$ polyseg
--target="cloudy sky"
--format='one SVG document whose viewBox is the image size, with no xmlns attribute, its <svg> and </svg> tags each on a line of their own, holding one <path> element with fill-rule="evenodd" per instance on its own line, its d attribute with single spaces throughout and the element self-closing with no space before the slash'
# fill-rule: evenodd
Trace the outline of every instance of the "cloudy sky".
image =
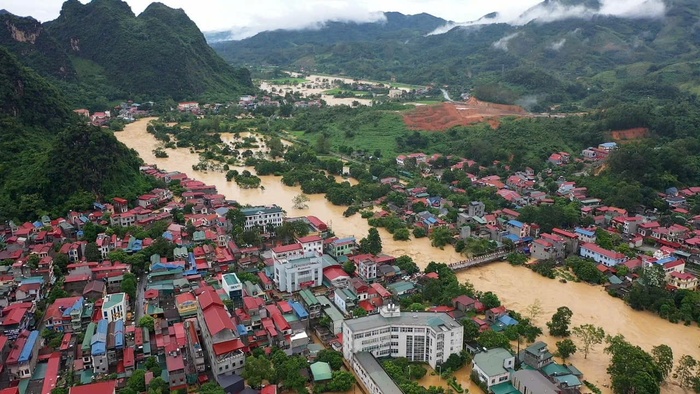
<svg viewBox="0 0 700 394">
<path fill-rule="evenodd" d="M 317 26 L 327 20 L 371 21 L 380 18 L 379 11 L 397 11 L 408 14 L 414 14 L 424 12 L 457 22 L 471 21 L 491 12 L 500 12 L 502 21 L 513 21 L 524 11 L 540 2 L 542 0 L 256 0 L 252 1 L 234 0 L 159 0 L 170 7 L 184 9 L 191 19 L 204 31 L 219 31 L 230 30 L 234 38 L 243 38 L 264 30 L 284 28 L 290 29 Z M 0 6 L 15 14 L 23 16 L 32 16 L 41 21 L 53 20 L 58 16 L 63 0 L 3 0 Z M 605 0 L 602 2 L 612 5 L 624 4 L 634 8 L 645 3 L 659 3 L 663 0 Z M 137 15 L 145 9 L 152 0 L 126 0 Z M 79 0 L 84 4 L 90 0 Z"/>
</svg>

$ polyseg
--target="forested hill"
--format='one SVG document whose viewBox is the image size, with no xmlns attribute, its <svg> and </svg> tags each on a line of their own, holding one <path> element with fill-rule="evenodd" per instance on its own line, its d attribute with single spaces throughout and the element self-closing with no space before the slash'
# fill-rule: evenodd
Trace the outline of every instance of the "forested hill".
<svg viewBox="0 0 700 394">
<path fill-rule="evenodd" d="M 399 81 L 424 85 L 431 83 L 452 86 L 456 91 L 471 89 L 480 98 L 497 102 L 512 103 L 524 98 L 546 104 L 577 102 L 630 80 L 643 79 L 667 83 L 692 91 L 700 91 L 699 72 L 700 29 L 696 24 L 700 11 L 696 0 L 663 0 L 666 4 L 665 16 L 658 18 L 625 18 L 599 15 L 586 18 L 570 18 L 546 22 L 536 20 L 521 26 L 502 24 L 474 25 L 455 28 L 444 34 L 425 36 L 416 30 L 416 37 L 410 40 L 388 36 L 371 36 L 353 42 L 332 40 L 335 30 L 322 30 L 328 38 L 326 42 L 310 43 L 319 32 L 305 31 L 294 32 L 294 44 L 280 38 L 288 32 L 270 32 L 237 42 L 211 44 L 225 59 L 235 64 L 264 64 L 296 69 L 301 67 L 322 72 L 382 80 L 395 76 Z M 591 0 L 548 0 L 530 10 L 524 16 L 535 14 L 555 4 L 587 6 L 593 14 L 600 2 Z"/>
<path fill-rule="evenodd" d="M 110 101 L 129 98 L 141 101 L 171 98 L 175 100 L 190 99 L 228 99 L 254 90 L 247 69 L 232 67 L 224 61 L 208 46 L 202 33 L 183 11 L 170 8 L 160 3 L 154 3 L 136 17 L 126 2 L 119 0 L 95 0 L 83 5 L 77 0 L 68 0 L 63 5 L 60 15 L 56 20 L 42 24 L 31 18 L 18 17 L 8 13 L 0 13 L 0 46 L 4 46 L 18 57 L 20 61 L 56 83 L 74 105 L 87 105 L 99 101 Z"/>
<path fill-rule="evenodd" d="M 32 70 L 21 65 L 16 58 L 5 49 L 0 46 L 0 153 L 0 220 L 17 219 L 35 219 L 44 214 L 64 215 L 70 209 L 86 209 L 98 198 L 118 194 L 132 199 L 149 188 L 148 182 L 139 172 L 140 160 L 136 153 L 117 141 L 113 134 L 96 127 L 88 126 L 73 113 L 58 90 Z"/>
<path fill-rule="evenodd" d="M 278 30 L 262 32 L 252 37 L 239 41 L 227 41 L 211 42 L 212 47 L 226 60 L 234 64 L 270 64 L 281 65 L 304 64 L 315 65 L 316 57 L 329 53 L 336 48 L 340 50 L 344 44 L 357 44 L 389 41 L 402 43 L 420 38 L 448 22 L 443 19 L 428 14 L 406 15 L 396 12 L 386 12 L 382 21 L 364 23 L 348 22 L 328 22 L 318 29 L 311 28 L 300 30 Z M 225 33 L 214 33 L 208 35 L 210 42 L 221 38 Z"/>
</svg>

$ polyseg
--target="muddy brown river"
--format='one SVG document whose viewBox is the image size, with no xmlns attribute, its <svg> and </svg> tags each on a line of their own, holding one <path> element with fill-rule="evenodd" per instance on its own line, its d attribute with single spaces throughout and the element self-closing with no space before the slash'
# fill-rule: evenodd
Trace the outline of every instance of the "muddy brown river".
<svg viewBox="0 0 700 394">
<path fill-rule="evenodd" d="M 472 282 L 478 291 L 494 291 L 507 307 L 522 312 L 538 298 L 542 304 L 543 312 L 535 321 L 546 332 L 546 323 L 559 306 L 568 306 L 574 313 L 571 326 L 590 323 L 603 327 L 609 335 L 623 334 L 630 342 L 648 350 L 659 344 L 668 344 L 673 350 L 676 361 L 684 354 L 689 354 L 700 360 L 700 331 L 699 327 L 673 324 L 650 313 L 634 311 L 618 299 L 612 298 L 599 286 L 570 282 L 565 284 L 541 276 L 523 267 L 513 267 L 506 263 L 495 263 L 458 273 L 458 278 Z M 185 149 L 167 149 L 168 158 L 156 158 L 151 151 L 162 144 L 146 131 L 146 126 L 152 118 L 139 120 L 126 126 L 124 131 L 114 133 L 119 140 L 136 151 L 147 164 L 157 164 L 159 168 L 181 171 L 208 184 L 216 185 L 219 192 L 242 204 L 262 205 L 277 204 L 285 209 L 289 217 L 313 215 L 326 222 L 339 237 L 355 235 L 358 240 L 367 234 L 369 227 L 366 221 L 359 214 L 346 218 L 342 214 L 346 208 L 332 205 L 322 195 L 309 195 L 308 209 L 300 210 L 293 208 L 292 198 L 301 193 L 300 187 L 289 187 L 282 184 L 279 177 L 269 176 L 261 177 L 264 189 L 241 189 L 233 182 L 227 182 L 224 173 L 193 171 L 192 165 L 198 163 L 199 157 Z M 433 248 L 427 238 L 413 239 L 407 242 L 394 241 L 386 230 L 379 229 L 382 237 L 383 252 L 394 256 L 407 255 L 412 257 L 420 267 L 425 267 L 430 261 L 453 262 L 463 259 L 449 246 L 443 250 Z M 604 387 L 609 381 L 606 370 L 610 357 L 603 352 L 603 345 L 599 345 L 586 359 L 577 353 L 568 360 L 582 370 L 586 379 L 594 383 L 606 393 L 612 392 Z M 682 389 L 672 383 L 666 383 L 662 389 L 663 393 L 684 393 Z M 464 387 L 469 387 L 468 373 L 459 371 L 457 377 Z M 540 339 L 550 344 L 550 350 L 554 350 L 554 343 L 558 340 L 545 335 Z M 425 377 L 427 385 L 438 383 L 439 379 L 435 376 Z"/>
</svg>

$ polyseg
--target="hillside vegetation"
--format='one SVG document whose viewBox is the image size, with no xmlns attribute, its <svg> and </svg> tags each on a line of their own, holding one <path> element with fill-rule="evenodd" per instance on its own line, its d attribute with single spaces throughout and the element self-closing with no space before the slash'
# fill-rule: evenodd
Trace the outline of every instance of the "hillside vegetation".
<svg viewBox="0 0 700 394">
<path fill-rule="evenodd" d="M 21 18 L 8 13 L 0 15 L 0 44 L 16 55 L 23 64 L 32 68 L 58 86 L 74 106 L 89 106 L 96 102 L 108 102 L 130 98 L 140 101 L 170 98 L 175 100 L 192 99 L 224 100 L 254 91 L 248 70 L 229 66 L 207 45 L 203 35 L 182 10 L 172 9 L 160 3 L 154 3 L 136 17 L 127 3 L 120 0 L 95 0 L 83 5 L 77 0 L 68 0 L 63 5 L 60 16 L 56 20 L 42 24 L 31 18 Z"/>
<path fill-rule="evenodd" d="M 22 66 L 13 55 L 0 46 L 0 153 L 0 220 L 17 219 L 32 219 L 44 214 L 63 215 L 70 209 L 86 209 L 97 199 L 117 195 L 132 199 L 152 186 L 139 172 L 141 162 L 136 153 L 117 141 L 113 134 L 96 127 L 88 126 L 72 112 L 57 89 L 33 71 Z"/>
<path fill-rule="evenodd" d="M 630 19 L 608 16 L 598 16 L 588 19 L 573 18 L 546 23 L 533 21 L 523 26 L 500 24 L 478 25 L 455 28 L 444 34 L 424 36 L 424 30 L 414 29 L 414 38 L 370 34 L 352 41 L 337 38 L 347 26 L 343 24 L 330 24 L 318 32 L 266 32 L 242 41 L 214 43 L 213 47 L 228 61 L 234 64 L 266 64 L 295 69 L 303 67 L 308 70 L 388 81 L 392 77 L 405 83 L 448 85 L 455 93 L 470 90 L 482 100 L 509 104 L 520 103 L 535 111 L 544 110 L 553 104 L 572 103 L 586 107 L 598 107 L 597 97 L 616 85 L 641 78 L 669 84 L 691 91 L 698 91 L 700 32 L 696 23 L 700 13 L 696 2 L 689 0 L 667 0 L 666 17 L 655 19 Z M 295 37 L 293 43 L 285 39 L 288 34 Z M 316 39 L 323 32 L 325 40 Z M 598 2 L 586 2 L 590 6 Z"/>
</svg>

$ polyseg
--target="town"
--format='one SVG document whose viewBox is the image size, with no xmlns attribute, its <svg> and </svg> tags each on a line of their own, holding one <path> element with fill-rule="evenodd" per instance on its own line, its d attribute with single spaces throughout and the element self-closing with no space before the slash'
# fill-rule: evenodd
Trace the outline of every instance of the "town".
<svg viewBox="0 0 700 394">
<path fill-rule="evenodd" d="M 370 204 L 381 208 L 361 211 L 372 226 L 384 227 L 398 239 L 399 230 L 410 227 L 415 238 L 428 237 L 436 247 L 450 244 L 467 256 L 464 260 L 429 264 L 423 273 L 410 257 L 383 254 L 377 230 L 358 240 L 355 234 L 336 234 L 321 218 L 311 215 L 290 218 L 279 205 L 249 206 L 228 199 L 215 187 L 180 172 L 147 165 L 139 170 L 160 185 L 132 201 L 118 197 L 94 204 L 93 209 L 21 224 L 10 222 L 0 226 L 4 248 L 0 251 L 2 359 L 7 393 L 93 392 L 183 391 L 216 387 L 227 393 L 301 391 L 313 387 L 314 392 L 360 390 L 369 393 L 405 392 L 430 370 L 445 380 L 427 392 L 465 392 L 471 384 L 488 393 L 575 393 L 598 389 L 584 378 L 585 372 L 565 360 L 578 349 L 570 339 L 548 344 L 535 339 L 543 331 L 531 323 L 538 313 L 536 304 L 517 312 L 500 303 L 495 294 L 476 292 L 468 285 L 435 297 L 429 295 L 434 287 L 457 285 L 456 272 L 503 259 L 549 277 L 603 285 L 610 295 L 623 298 L 635 309 L 648 309 L 641 296 L 630 297 L 639 284 L 654 278 L 669 295 L 682 290 L 689 301 L 696 298 L 700 216 L 692 216 L 688 205 L 700 188 L 670 189 L 659 195 L 673 212 L 673 221 L 652 212 L 631 215 L 626 209 L 609 206 L 562 176 L 547 184 L 557 169 L 575 162 L 591 167 L 600 166 L 618 146 L 614 141 L 584 150 L 577 159 L 567 152 L 552 152 L 541 174 L 529 168 L 502 177 L 466 158 L 415 153 L 395 157 L 396 176 L 372 179 L 388 192 Z M 577 226 L 563 226 L 523 219 L 526 208 L 551 208 L 566 201 L 577 205 Z M 203 115 L 220 107 L 188 102 L 178 104 L 177 112 Z M 696 319 L 697 310 L 668 310 L 660 317 L 688 322 Z M 468 187 L 489 191 L 485 201 L 463 201 Z M 291 365 L 302 365 L 302 379 L 273 373 Z M 107 128 L 109 115 L 80 112 L 93 123 Z M 138 114 L 140 104 L 123 104 L 119 120 Z M 443 190 L 414 184 L 419 181 L 439 182 Z M 469 369 L 469 381 L 458 380 L 455 371 Z M 242 97 L 238 107 L 247 107 L 252 97 Z M 264 357 L 280 351 L 271 362 Z"/>
</svg>

